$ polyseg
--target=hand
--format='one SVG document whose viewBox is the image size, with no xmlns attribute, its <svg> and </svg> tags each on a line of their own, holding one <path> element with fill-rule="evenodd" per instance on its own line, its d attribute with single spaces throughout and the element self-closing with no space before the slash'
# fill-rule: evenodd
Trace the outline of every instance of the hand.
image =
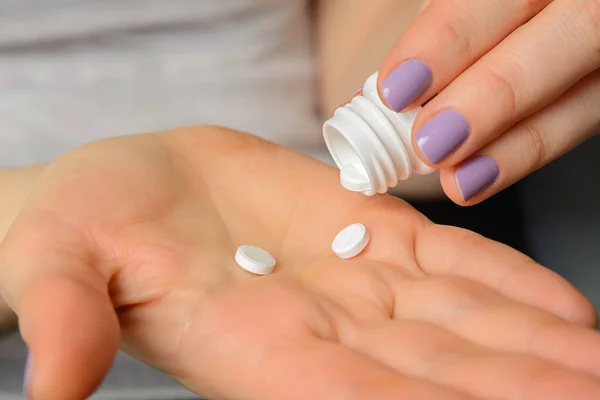
<svg viewBox="0 0 600 400">
<path fill-rule="evenodd" d="M 596 319 L 591 305 L 563 279 L 507 247 L 462 230 L 434 225 L 401 200 L 386 196 L 370 198 L 341 189 L 334 169 L 253 137 L 217 128 L 198 128 L 157 134 L 130 136 L 91 144 L 67 155 L 47 167 L 0 249 L 0 279 L 4 295 L 20 316 L 20 328 L 32 355 L 27 389 L 34 400 L 78 400 L 91 393 L 108 369 L 119 344 L 129 353 L 171 375 L 193 391 L 217 399 L 295 400 L 300 399 L 528 399 L 597 398 L 600 394 L 600 337 L 591 329 Z M 353 260 L 340 260 L 329 250 L 334 235 L 343 227 L 358 220 L 366 225 L 372 235 L 368 248 Z M 238 244 L 255 244 L 273 253 L 279 264 L 271 276 L 256 277 L 239 268 L 232 259 Z"/>
<path fill-rule="evenodd" d="M 431 100 L 424 108 L 413 129 L 413 145 L 423 161 L 441 169 L 441 182 L 446 193 L 455 203 L 471 205 L 482 201 L 563 154 L 600 131 L 600 0 L 541 0 L 533 1 L 511 0 L 432 0 L 393 48 L 380 70 L 379 87 L 382 100 L 397 111 Z"/>
</svg>

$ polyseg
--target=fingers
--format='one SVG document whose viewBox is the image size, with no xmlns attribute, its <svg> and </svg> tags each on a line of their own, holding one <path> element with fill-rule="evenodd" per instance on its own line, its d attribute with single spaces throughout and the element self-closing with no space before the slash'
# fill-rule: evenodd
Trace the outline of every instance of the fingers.
<svg viewBox="0 0 600 400">
<path fill-rule="evenodd" d="M 396 302 L 394 319 L 414 319 L 436 324 L 473 343 L 498 351 L 535 356 L 561 365 L 600 377 L 600 335 L 594 330 L 570 323 L 538 309 L 509 300 L 475 283 L 460 279 L 430 277 L 425 279 L 417 280 L 409 285 L 402 285 L 402 300 Z"/>
<path fill-rule="evenodd" d="M 233 367 L 233 372 L 236 376 L 236 388 L 229 385 L 229 393 L 225 394 L 225 398 L 272 400 L 303 400 L 308 398 L 321 399 L 343 399 L 348 400 L 371 399 L 390 400 L 395 399 L 444 400 L 475 400 L 475 398 L 457 391 L 417 379 L 410 378 L 398 373 L 368 357 L 336 343 L 313 339 L 293 344 L 274 347 L 250 368 Z"/>
<path fill-rule="evenodd" d="M 504 132 L 512 125 L 542 108 L 558 98 L 577 82 L 598 68 L 600 64 L 600 34 L 597 27 L 600 19 L 600 5 L 597 1 L 579 0 L 556 0 L 530 21 L 511 35 L 456 79 L 426 106 L 416 122 L 413 137 L 415 147 L 424 161 L 439 167 L 446 167 L 460 162 Z"/>
<path fill-rule="evenodd" d="M 338 398 L 351 399 L 397 399 L 401 398 L 430 400 L 472 399 L 471 396 L 433 384 L 401 375 L 371 359 L 340 345 L 329 342 L 316 341 L 305 345 L 281 349 L 267 359 L 264 365 L 272 374 L 270 379 L 279 382 L 281 392 L 276 396 L 257 396 L 256 399 L 287 399 L 286 393 L 296 393 L 291 399 L 321 398 L 326 399 Z M 305 378 L 300 381 L 298 377 Z"/>
<path fill-rule="evenodd" d="M 491 288 L 509 298 L 545 310 L 572 322 L 591 327 L 596 325 L 596 313 L 590 302 L 570 284 L 557 274 L 539 265 L 529 258 L 513 249 L 500 243 L 494 242 L 472 232 L 457 228 L 430 224 L 418 231 L 415 242 L 415 256 L 420 267 L 426 274 L 441 276 L 454 276 L 472 280 Z"/>
<path fill-rule="evenodd" d="M 552 161 L 593 135 L 600 132 L 600 116 L 597 111 L 600 104 L 600 69 L 585 78 L 558 100 L 510 129 L 475 154 L 461 165 L 443 169 L 441 173 L 441 181 L 447 195 L 456 203 L 470 205 L 478 203 L 509 186 L 534 171 Z M 488 169 L 480 167 L 484 164 L 482 157 L 486 159 L 485 164 L 489 164 L 494 173 L 490 174 Z M 584 171 L 573 171 L 573 173 L 584 173 Z"/>
<path fill-rule="evenodd" d="M 179 366 L 186 371 L 177 377 L 182 383 L 209 398 L 250 400 L 359 399 L 391 399 L 472 400 L 470 396 L 396 373 L 388 367 L 339 343 L 343 332 L 352 330 L 344 328 L 353 313 L 329 297 L 330 290 L 319 290 L 312 286 L 298 285 L 295 279 L 274 275 L 264 280 L 251 280 L 213 296 L 199 307 L 180 342 L 181 347 L 190 351 L 181 352 Z M 371 319 L 381 320 L 379 311 L 362 312 Z M 357 309 L 370 307 L 362 303 L 354 303 Z M 364 296 L 352 292 L 352 297 L 359 299 Z"/>
<path fill-rule="evenodd" d="M 107 284 L 108 279 L 91 268 L 95 260 L 84 250 L 90 247 L 68 228 L 62 228 L 57 224 L 51 224 L 53 229 L 49 231 L 41 224 L 32 224 L 28 230 L 19 230 L 18 225 L 0 247 L 0 279 L 3 295 L 18 313 L 21 331 L 30 351 L 29 365 L 25 387 L 30 397 L 37 400 L 56 399 L 59 393 L 62 399 L 79 399 L 88 397 L 104 377 L 117 351 L 119 336 L 118 322 L 108 295 Z M 51 236 L 54 240 L 52 245 L 42 242 Z"/>
<path fill-rule="evenodd" d="M 399 40 L 387 57 L 380 70 L 379 77 L 379 89 L 382 100 L 393 110 L 400 111 L 412 104 L 421 104 L 438 93 L 484 54 L 491 49 L 518 27 L 544 8 L 551 0 L 524 1 L 520 0 L 493 0 L 489 1 L 467 0 L 433 0 L 424 10 Z"/>
<path fill-rule="evenodd" d="M 505 353 L 476 345 L 432 324 L 413 321 L 394 321 L 384 323 L 377 327 L 360 331 L 356 342 L 352 343 L 353 347 L 404 375 L 426 380 L 464 392 L 482 399 L 507 400 L 517 399 L 526 400 L 544 399 L 593 398 L 600 396 L 600 381 L 536 357 L 523 354 Z"/>
</svg>

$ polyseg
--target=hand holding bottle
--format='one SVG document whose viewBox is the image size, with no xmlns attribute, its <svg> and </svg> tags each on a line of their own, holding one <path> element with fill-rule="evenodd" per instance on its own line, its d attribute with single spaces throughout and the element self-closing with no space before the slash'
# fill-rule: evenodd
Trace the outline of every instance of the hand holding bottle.
<svg viewBox="0 0 600 400">
<path fill-rule="evenodd" d="M 595 0 L 550 0 L 532 1 L 510 0 L 431 0 L 388 55 L 380 70 L 378 86 L 382 101 L 393 110 L 400 111 L 428 101 L 415 123 L 413 131 L 413 145 L 421 160 L 431 166 L 441 169 L 441 181 L 447 195 L 458 204 L 475 204 L 508 186 L 556 158 L 600 131 L 600 2 Z"/>
</svg>

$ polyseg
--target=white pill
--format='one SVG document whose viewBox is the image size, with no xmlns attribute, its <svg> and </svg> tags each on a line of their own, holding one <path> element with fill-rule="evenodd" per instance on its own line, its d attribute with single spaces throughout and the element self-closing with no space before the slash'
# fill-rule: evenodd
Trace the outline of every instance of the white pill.
<svg viewBox="0 0 600 400">
<path fill-rule="evenodd" d="M 348 259 L 356 256 L 364 250 L 370 240 L 370 236 L 364 225 L 360 223 L 357 223 L 350 225 L 338 233 L 333 241 L 332 246 L 333 251 L 342 259 Z"/>
<path fill-rule="evenodd" d="M 370 184 L 368 176 L 366 171 L 362 164 L 350 164 L 343 167 L 340 172 L 340 179 L 342 186 L 348 190 L 358 192 L 364 192 L 370 190 Z"/>
<path fill-rule="evenodd" d="M 260 248 L 250 245 L 243 245 L 238 248 L 235 256 L 235 260 L 240 267 L 252 273 L 259 275 L 269 275 L 273 270 L 276 263 L 275 259 L 271 254 Z"/>
</svg>

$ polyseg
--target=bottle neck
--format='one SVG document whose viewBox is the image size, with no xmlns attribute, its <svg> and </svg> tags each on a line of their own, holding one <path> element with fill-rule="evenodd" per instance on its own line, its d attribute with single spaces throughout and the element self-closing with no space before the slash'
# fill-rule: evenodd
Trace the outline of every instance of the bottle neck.
<svg viewBox="0 0 600 400">
<path fill-rule="evenodd" d="M 349 190 L 360 191 L 367 195 L 386 192 L 391 187 L 396 186 L 399 180 L 406 180 L 414 173 L 425 175 L 435 171 L 421 162 L 414 152 L 411 140 L 411 131 L 420 107 L 407 113 L 397 113 L 389 109 L 381 102 L 377 90 L 377 72 L 368 78 L 363 87 L 363 95 L 354 97 L 350 103 L 336 110 L 333 117 L 324 123 L 323 130 L 325 141 L 333 159 L 341 171 L 342 184 Z M 360 181 L 361 173 L 364 183 Z"/>
</svg>

